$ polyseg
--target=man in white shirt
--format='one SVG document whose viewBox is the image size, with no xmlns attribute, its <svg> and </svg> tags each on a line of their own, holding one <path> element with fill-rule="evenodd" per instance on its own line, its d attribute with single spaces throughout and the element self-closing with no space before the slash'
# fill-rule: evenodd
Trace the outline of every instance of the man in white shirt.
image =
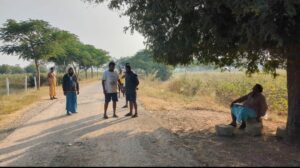
<svg viewBox="0 0 300 168">
<path fill-rule="evenodd" d="M 123 86 L 123 85 L 120 80 L 119 77 L 118 73 L 114 71 L 115 69 L 115 64 L 114 62 L 110 62 L 109 65 L 109 69 L 104 72 L 102 79 L 103 92 L 105 96 L 104 113 L 104 119 L 108 119 L 107 113 L 107 109 L 110 101 L 113 101 L 113 117 L 115 118 L 119 117 L 116 114 L 116 104 L 118 100 L 118 83 L 119 81 L 119 85 Z"/>
</svg>

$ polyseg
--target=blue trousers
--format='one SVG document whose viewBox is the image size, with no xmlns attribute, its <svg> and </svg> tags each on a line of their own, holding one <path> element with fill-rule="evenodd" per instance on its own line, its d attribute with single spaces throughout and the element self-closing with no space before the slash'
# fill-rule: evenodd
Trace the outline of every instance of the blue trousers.
<svg viewBox="0 0 300 168">
<path fill-rule="evenodd" d="M 236 105 L 235 103 L 231 109 L 232 114 L 235 116 L 237 122 L 241 123 L 243 121 L 247 121 L 248 119 L 252 119 L 256 118 L 256 112 L 253 110 L 249 108 L 239 105 Z"/>
<path fill-rule="evenodd" d="M 66 108 L 67 112 L 71 112 L 73 113 L 77 112 L 77 97 L 76 92 L 68 92 L 66 95 Z"/>
</svg>

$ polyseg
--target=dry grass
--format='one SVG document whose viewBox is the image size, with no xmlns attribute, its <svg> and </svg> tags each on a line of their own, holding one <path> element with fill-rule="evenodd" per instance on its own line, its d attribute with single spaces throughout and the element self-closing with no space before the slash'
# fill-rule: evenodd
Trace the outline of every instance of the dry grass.
<svg viewBox="0 0 300 168">
<path fill-rule="evenodd" d="M 229 106 L 230 102 L 240 96 L 249 92 L 255 83 L 261 83 L 265 88 L 264 93 L 268 101 L 269 107 L 268 116 L 269 120 L 276 121 L 286 121 L 287 114 L 286 77 L 282 71 L 281 76 L 275 79 L 274 79 L 269 75 L 263 74 L 255 75 L 251 78 L 242 73 L 237 72 L 233 73 L 209 72 L 205 73 L 176 74 L 173 78 L 166 82 L 156 81 L 152 76 L 143 78 L 140 87 L 140 98 L 146 109 L 154 111 L 169 110 L 204 110 L 224 112 L 229 112 Z"/>
<path fill-rule="evenodd" d="M 0 121 L 4 120 L 10 115 L 23 108 L 28 106 L 41 99 L 47 95 L 48 95 L 48 87 L 42 87 L 39 91 L 31 90 L 26 93 L 25 92 L 16 94 L 12 94 L 9 96 L 1 96 L 0 99 Z"/>
</svg>

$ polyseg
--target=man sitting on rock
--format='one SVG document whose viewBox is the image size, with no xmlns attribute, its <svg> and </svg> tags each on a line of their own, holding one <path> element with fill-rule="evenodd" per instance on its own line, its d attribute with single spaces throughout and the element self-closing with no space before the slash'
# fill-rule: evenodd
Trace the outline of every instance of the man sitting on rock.
<svg viewBox="0 0 300 168">
<path fill-rule="evenodd" d="M 265 115 L 268 108 L 265 97 L 262 93 L 263 92 L 263 88 L 260 84 L 256 84 L 253 88 L 253 91 L 246 95 L 241 97 L 238 99 L 232 102 L 231 107 L 232 122 L 233 123 L 229 124 L 235 127 L 237 126 L 237 122 L 241 124 L 240 129 L 245 129 L 246 127 L 246 121 L 253 119 L 255 119 L 259 122 L 261 121 L 261 117 Z"/>
</svg>

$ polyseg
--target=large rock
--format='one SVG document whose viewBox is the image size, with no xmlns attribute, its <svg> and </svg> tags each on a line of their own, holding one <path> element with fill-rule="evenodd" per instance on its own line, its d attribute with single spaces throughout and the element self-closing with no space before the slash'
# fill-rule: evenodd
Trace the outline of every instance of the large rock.
<svg viewBox="0 0 300 168">
<path fill-rule="evenodd" d="M 253 136 L 261 136 L 263 132 L 263 124 L 261 120 L 261 122 L 253 121 L 249 121 L 246 123 L 246 127 L 245 132 L 250 135 Z"/>
<path fill-rule="evenodd" d="M 282 126 L 283 127 L 278 127 L 276 133 L 276 137 L 281 138 L 282 139 L 286 137 L 286 127 Z"/>
<path fill-rule="evenodd" d="M 223 136 L 230 137 L 234 135 L 234 132 L 235 128 L 233 126 L 221 124 L 222 125 L 217 125 L 215 126 L 216 132 L 217 135 L 219 136 Z"/>
</svg>

